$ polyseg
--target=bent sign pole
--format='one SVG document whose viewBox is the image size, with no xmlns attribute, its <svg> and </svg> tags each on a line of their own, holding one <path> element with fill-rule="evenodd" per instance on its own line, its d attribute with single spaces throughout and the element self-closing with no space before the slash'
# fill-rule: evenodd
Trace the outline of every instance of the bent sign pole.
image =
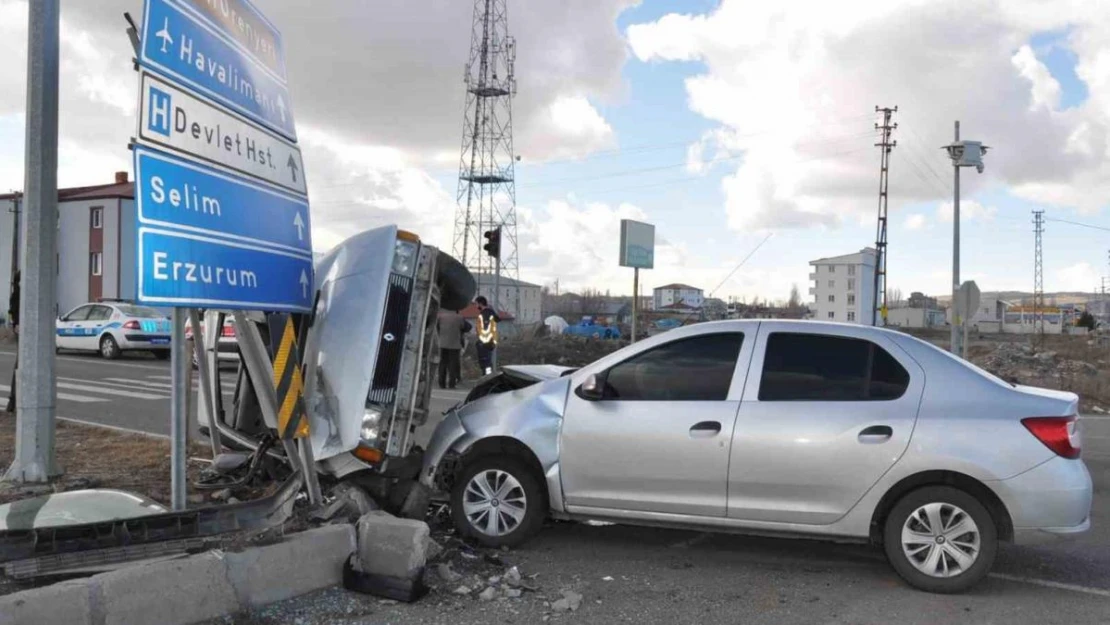
<svg viewBox="0 0 1110 625">
<path fill-rule="evenodd" d="M 14 460 L 4 478 L 14 482 L 45 482 L 57 472 L 54 454 L 56 384 L 55 374 L 56 266 L 55 253 L 57 230 L 57 169 L 60 0 L 40 0 L 29 4 L 24 207 L 22 218 L 24 247 L 22 256 L 21 321 L 15 389 L 17 419 Z"/>
<path fill-rule="evenodd" d="M 304 163 L 298 146 L 281 34 L 249 0 L 227 0 L 217 3 L 188 0 L 146 0 L 139 44 L 139 88 L 138 125 L 133 148 L 137 212 L 137 298 L 145 304 L 174 308 L 172 436 L 172 494 L 175 510 L 184 505 L 186 361 L 183 328 L 186 310 L 199 309 L 296 313 L 309 313 L 314 298 L 311 223 Z M 259 334 L 245 314 L 236 313 L 237 328 L 246 343 L 255 342 L 249 369 L 254 383 L 264 397 L 274 390 L 271 377 L 259 378 L 265 354 Z M 202 400 L 210 420 L 219 418 L 209 397 Z M 192 312 L 195 337 L 202 338 L 198 313 Z M 201 378 L 216 375 L 202 367 Z M 291 462 L 298 457 L 287 444 Z M 307 433 L 307 421 L 296 431 Z"/>
</svg>

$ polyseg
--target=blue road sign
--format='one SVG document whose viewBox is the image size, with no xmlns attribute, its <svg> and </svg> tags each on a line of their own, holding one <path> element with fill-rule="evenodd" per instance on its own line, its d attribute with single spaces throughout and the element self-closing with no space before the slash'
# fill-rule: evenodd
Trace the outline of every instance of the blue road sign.
<svg viewBox="0 0 1110 625">
<path fill-rule="evenodd" d="M 272 246 L 311 257 L 310 213 L 308 203 L 304 200 L 222 170 L 202 165 L 137 145 L 133 150 L 138 214 L 141 225 L 155 226 L 238 240 L 245 243 Z"/>
<path fill-rule="evenodd" d="M 174 231 L 140 227 L 138 239 L 138 300 L 144 303 L 157 306 L 182 307 L 207 307 L 271 311 L 310 312 L 314 298 L 311 258 L 302 255 Z"/>
<path fill-rule="evenodd" d="M 275 73 L 282 81 L 286 81 L 286 70 L 283 43 L 280 32 L 264 15 L 247 0 L 177 0 L 181 7 L 189 11 L 233 41 L 245 52 Z"/>
<path fill-rule="evenodd" d="M 232 9 L 227 12 L 231 25 L 223 19 L 224 11 L 210 6 L 248 7 L 243 0 L 208 2 L 181 0 L 146 0 L 145 4 L 140 64 L 164 75 L 291 139 L 297 138 L 289 93 L 284 74 L 284 60 L 279 35 L 268 22 L 256 21 L 267 26 L 263 31 L 231 17 Z M 245 49 L 244 40 L 260 55 L 272 50 L 273 65 L 260 63 L 256 54 Z M 257 14 L 255 9 L 238 8 L 238 15 Z M 281 73 L 274 73 L 273 66 L 280 68 Z M 222 18 L 214 23 L 213 15 Z"/>
</svg>

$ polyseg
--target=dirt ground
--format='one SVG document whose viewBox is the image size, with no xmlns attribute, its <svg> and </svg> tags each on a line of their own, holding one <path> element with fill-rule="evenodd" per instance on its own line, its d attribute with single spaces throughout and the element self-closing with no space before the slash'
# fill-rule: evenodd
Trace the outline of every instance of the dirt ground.
<svg viewBox="0 0 1110 625">
<path fill-rule="evenodd" d="M 114 488 L 138 493 L 164 504 L 170 502 L 170 445 L 167 439 L 119 432 L 104 428 L 58 421 L 56 433 L 56 460 L 65 473 L 51 484 L 55 492 L 92 488 Z M 7 469 L 14 457 L 15 416 L 0 412 L 0 468 Z M 29 496 L 27 491 L 16 488 L 9 490 L 0 490 L 0 504 Z M 210 449 L 203 444 L 193 444 L 189 457 L 211 459 Z M 205 464 L 189 460 L 187 484 L 193 481 Z M 195 504 L 200 496 L 199 492 L 189 489 Z"/>
</svg>

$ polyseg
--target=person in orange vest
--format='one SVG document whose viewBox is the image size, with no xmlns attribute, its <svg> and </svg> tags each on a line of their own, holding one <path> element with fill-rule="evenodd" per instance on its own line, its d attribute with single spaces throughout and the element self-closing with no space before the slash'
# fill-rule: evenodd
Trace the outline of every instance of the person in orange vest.
<svg viewBox="0 0 1110 625">
<path fill-rule="evenodd" d="M 496 311 L 488 305 L 488 300 L 483 296 L 479 296 L 474 300 L 479 310 L 476 322 L 476 331 L 477 337 L 476 348 L 479 366 L 484 376 L 493 373 L 492 363 L 493 356 L 497 346 L 498 334 L 497 325 L 500 319 Z"/>
</svg>

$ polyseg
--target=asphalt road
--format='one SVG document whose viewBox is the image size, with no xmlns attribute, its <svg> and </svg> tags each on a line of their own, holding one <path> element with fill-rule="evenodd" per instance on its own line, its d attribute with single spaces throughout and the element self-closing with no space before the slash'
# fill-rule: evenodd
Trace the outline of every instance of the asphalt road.
<svg viewBox="0 0 1110 625">
<path fill-rule="evenodd" d="M 57 356 L 58 395 L 57 414 L 61 418 L 168 436 L 170 432 L 170 371 L 168 362 L 156 360 L 144 353 L 129 354 L 118 360 L 107 361 L 94 354 L 64 353 Z M 0 397 L 7 399 L 15 355 L 12 344 L 0 349 Z M 441 414 L 466 396 L 465 392 L 435 389 L 431 406 L 434 415 Z M 234 366 L 221 368 L 222 385 L 226 401 L 230 402 L 235 383 L 236 371 Z M 431 433 L 431 426 L 418 431 L 417 442 L 422 444 Z M 193 433 L 197 435 L 194 416 Z"/>
<path fill-rule="evenodd" d="M 281 608 L 283 615 L 301 617 L 311 624 L 317 615 L 332 614 L 325 622 L 374 623 L 442 622 L 536 622 L 549 611 L 542 603 L 558 597 L 561 589 L 574 589 L 586 596 L 579 611 L 558 618 L 574 622 L 823 623 L 1110 623 L 1110 415 L 1090 415 L 1083 420 L 1083 457 L 1096 485 L 1091 531 L 1074 541 L 1040 546 L 1002 545 L 991 579 L 970 594 L 954 597 L 932 596 L 910 590 L 901 583 L 877 552 L 863 547 L 615 526 L 600 527 L 566 523 L 552 524 L 534 541 L 506 557 L 529 573 L 538 573 L 539 593 L 529 593 L 523 598 L 489 603 L 454 595 L 445 587 L 415 605 L 386 605 L 340 591 L 294 601 Z M 164 435 L 169 432 L 169 363 L 138 356 L 109 362 L 92 355 L 65 354 L 58 357 L 59 417 Z M 9 345 L 0 350 L 0 396 L 6 396 L 14 354 Z M 438 414 L 462 398 L 463 392 L 435 390 L 433 408 Z M 222 374 L 230 391 L 235 371 L 226 369 Z M 249 622 L 276 622 L 260 616 Z"/>
</svg>

